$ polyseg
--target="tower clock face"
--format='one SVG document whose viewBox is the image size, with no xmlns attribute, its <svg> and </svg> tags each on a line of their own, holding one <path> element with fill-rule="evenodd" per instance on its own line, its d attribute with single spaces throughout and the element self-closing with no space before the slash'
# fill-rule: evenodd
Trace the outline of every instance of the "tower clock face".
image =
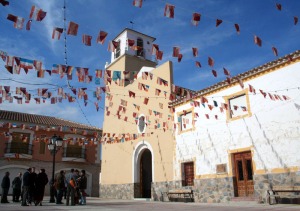
<svg viewBox="0 0 300 211">
<path fill-rule="evenodd" d="M 144 133 L 146 128 L 145 117 L 146 116 L 140 116 L 138 120 L 138 132 L 140 133 Z"/>
</svg>

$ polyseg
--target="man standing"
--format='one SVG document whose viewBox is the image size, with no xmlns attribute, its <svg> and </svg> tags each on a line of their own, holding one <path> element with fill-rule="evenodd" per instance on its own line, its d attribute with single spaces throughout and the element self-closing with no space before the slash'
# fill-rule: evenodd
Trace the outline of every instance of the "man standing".
<svg viewBox="0 0 300 211">
<path fill-rule="evenodd" d="M 66 205 L 69 206 L 69 205 L 70 195 L 71 197 L 71 206 L 74 206 L 75 204 L 75 189 L 74 174 L 75 174 L 74 169 L 71 169 L 70 174 L 69 172 L 67 176 L 66 175 L 67 190 Z M 74 183 L 74 187 L 73 185 Z"/>
<path fill-rule="evenodd" d="M 23 193 L 22 202 L 21 206 L 28 206 L 27 202 L 26 202 L 29 196 L 29 190 L 30 182 L 30 178 L 31 168 L 30 168 L 24 173 L 23 178 Z"/>
<path fill-rule="evenodd" d="M 86 205 L 86 194 L 85 190 L 87 187 L 87 179 L 86 175 L 85 170 L 81 170 L 81 174 L 79 178 L 78 179 L 80 195 L 80 199 L 81 199 L 79 204 L 82 205 Z"/>
<path fill-rule="evenodd" d="M 36 186 L 37 175 L 35 171 L 35 167 L 32 167 L 31 170 L 29 178 L 29 199 L 28 201 L 30 205 L 34 200 L 34 196 L 36 189 L 35 185 Z"/>
<path fill-rule="evenodd" d="M 19 202 L 19 198 L 21 194 L 21 190 L 22 178 L 22 173 L 20 172 L 17 177 L 16 176 L 12 182 L 13 192 L 13 202 Z"/>
<path fill-rule="evenodd" d="M 5 175 L 2 180 L 1 186 L 2 190 L 1 203 L 9 203 L 7 199 L 8 192 L 10 187 L 10 179 L 9 177 L 10 173 L 8 172 L 6 172 Z"/>
<path fill-rule="evenodd" d="M 65 188 L 65 177 L 64 172 L 62 169 L 56 179 L 56 183 L 57 195 L 57 199 L 56 204 L 63 204 L 62 202 L 63 192 Z"/>
</svg>

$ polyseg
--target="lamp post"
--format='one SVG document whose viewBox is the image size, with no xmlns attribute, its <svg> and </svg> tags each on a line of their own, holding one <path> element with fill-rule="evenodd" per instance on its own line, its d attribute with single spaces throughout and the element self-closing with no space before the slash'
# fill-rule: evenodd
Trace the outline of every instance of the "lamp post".
<svg viewBox="0 0 300 211">
<path fill-rule="evenodd" d="M 55 203 L 54 195 L 55 195 L 54 179 L 55 169 L 55 156 L 58 150 L 62 147 L 63 141 L 63 140 L 60 136 L 56 136 L 54 133 L 54 136 L 52 136 L 48 144 L 48 148 L 52 155 L 53 155 L 52 170 L 52 180 L 50 188 L 50 203 Z"/>
</svg>

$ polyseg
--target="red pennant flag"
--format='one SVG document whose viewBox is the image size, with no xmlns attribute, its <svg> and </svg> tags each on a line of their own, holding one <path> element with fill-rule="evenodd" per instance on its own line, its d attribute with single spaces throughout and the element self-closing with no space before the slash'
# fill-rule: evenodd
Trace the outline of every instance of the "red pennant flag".
<svg viewBox="0 0 300 211">
<path fill-rule="evenodd" d="M 158 51 L 156 55 L 156 59 L 158 60 L 162 60 L 163 55 L 163 51 Z"/>
<path fill-rule="evenodd" d="M 219 19 L 217 19 L 216 22 L 216 27 L 218 27 L 223 21 Z"/>
<path fill-rule="evenodd" d="M 229 85 L 231 82 L 231 81 L 230 77 L 226 77 L 226 80 Z"/>
<path fill-rule="evenodd" d="M 201 102 L 202 104 L 207 103 L 208 103 L 208 102 L 207 98 L 206 98 L 202 96 L 201 98 Z"/>
<path fill-rule="evenodd" d="M 178 52 L 180 52 L 180 48 L 178 47 L 173 47 L 173 57 L 178 57 L 180 53 Z"/>
<path fill-rule="evenodd" d="M 270 99 L 274 101 L 275 100 L 273 95 L 270 93 L 268 93 L 268 94 L 270 98 Z"/>
<path fill-rule="evenodd" d="M 91 46 L 91 44 L 92 36 L 84 34 L 82 36 L 82 42 L 87 46 Z"/>
<path fill-rule="evenodd" d="M 296 16 L 294 16 L 294 25 L 297 25 L 298 21 L 298 17 Z"/>
<path fill-rule="evenodd" d="M 198 56 L 198 49 L 194 47 L 192 48 L 193 56 L 196 57 Z"/>
<path fill-rule="evenodd" d="M 201 63 L 198 61 L 195 62 L 196 66 L 197 67 L 201 68 Z"/>
<path fill-rule="evenodd" d="M 258 36 L 254 35 L 254 40 L 255 44 L 257 44 L 260 48 L 262 45 L 262 41 Z"/>
<path fill-rule="evenodd" d="M 180 54 L 178 56 L 178 62 L 181 62 L 183 56 L 184 55 Z"/>
<path fill-rule="evenodd" d="M 222 109 L 223 108 L 226 110 L 228 110 L 228 104 L 224 103 L 222 103 L 221 107 L 222 105 Z"/>
<path fill-rule="evenodd" d="M 205 114 L 206 118 L 209 119 L 209 115 L 207 114 Z"/>
<path fill-rule="evenodd" d="M 229 71 L 225 68 L 223 66 L 224 74 L 228 76 L 230 75 Z"/>
<path fill-rule="evenodd" d="M 164 12 L 164 15 L 165 17 L 174 18 L 174 10 L 175 6 L 174 5 L 166 4 Z"/>
<path fill-rule="evenodd" d="M 240 28 L 238 24 L 234 24 L 237 34 L 240 34 Z"/>
<path fill-rule="evenodd" d="M 256 92 L 253 86 L 249 84 L 249 90 L 252 94 L 252 91 L 255 95 L 256 93 Z"/>
<path fill-rule="evenodd" d="M 210 57 L 208 57 L 208 65 L 212 67 L 214 66 L 214 60 Z"/>
<path fill-rule="evenodd" d="M 131 91 L 129 91 L 129 97 L 131 97 L 135 98 L 135 93 Z"/>
<path fill-rule="evenodd" d="M 208 103 L 208 108 L 211 110 L 215 107 L 213 106 L 209 104 Z"/>
<path fill-rule="evenodd" d="M 31 24 L 32 20 L 28 20 L 27 24 L 26 25 L 26 30 L 30 30 L 31 26 Z"/>
<path fill-rule="evenodd" d="M 97 38 L 97 43 L 103 44 L 104 43 L 106 38 L 108 34 L 108 33 L 104 31 L 100 31 Z"/>
<path fill-rule="evenodd" d="M 242 89 L 244 88 L 244 84 L 242 80 L 239 78 L 237 78 L 240 85 Z"/>
<path fill-rule="evenodd" d="M 0 4 L 1 2 L 2 6 L 6 6 L 9 5 L 9 2 L 5 0 L 0 0 Z"/>
<path fill-rule="evenodd" d="M 212 72 L 215 78 L 216 76 L 217 78 L 217 74 L 216 70 L 212 70 Z"/>
<path fill-rule="evenodd" d="M 277 48 L 273 47 L 272 46 L 272 50 L 275 56 L 278 56 L 278 53 Z"/>
<path fill-rule="evenodd" d="M 264 97 L 265 99 L 267 94 L 262 90 L 260 90 L 261 93 Z"/>
<path fill-rule="evenodd" d="M 282 9 L 282 5 L 278 3 L 276 3 L 276 7 L 280 12 Z"/>
<path fill-rule="evenodd" d="M 24 24 L 25 19 L 21 17 L 16 16 L 11 14 L 8 14 L 7 19 L 14 22 L 14 27 L 18 29 L 22 29 Z"/>
<path fill-rule="evenodd" d="M 60 28 L 56 27 L 53 29 L 52 38 L 53 39 L 55 39 L 59 40 L 61 35 L 63 31 L 63 28 Z"/>
<path fill-rule="evenodd" d="M 142 6 L 142 4 L 143 0 L 133 0 L 133 6 L 141 8 Z"/>
<path fill-rule="evenodd" d="M 77 34 L 79 25 L 77 23 L 70 21 L 68 27 L 67 33 L 68 35 L 72 35 L 76 36 Z"/>
<path fill-rule="evenodd" d="M 159 50 L 159 46 L 157 44 L 153 44 L 152 47 L 152 55 L 157 55 L 157 53 Z"/>
<path fill-rule="evenodd" d="M 197 26 L 201 18 L 201 14 L 197 13 L 193 13 L 192 20 L 193 21 L 191 21 L 194 26 Z"/>
<path fill-rule="evenodd" d="M 11 66 L 5 65 L 5 67 L 9 73 L 13 74 L 13 67 Z"/>
<path fill-rule="evenodd" d="M 282 96 L 284 100 L 288 100 L 291 99 L 287 96 L 284 95 Z"/>
<path fill-rule="evenodd" d="M 32 19 L 36 21 L 41 21 L 45 18 L 47 13 L 41 9 L 35 6 L 32 6 L 30 14 L 29 19 Z"/>
<path fill-rule="evenodd" d="M 149 99 L 150 98 L 144 98 L 144 104 L 146 104 L 147 106 Z"/>
</svg>

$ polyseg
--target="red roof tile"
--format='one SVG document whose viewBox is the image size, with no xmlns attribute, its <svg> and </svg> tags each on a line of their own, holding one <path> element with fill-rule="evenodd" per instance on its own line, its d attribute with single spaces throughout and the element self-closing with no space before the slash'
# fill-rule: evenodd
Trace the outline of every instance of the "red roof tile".
<svg viewBox="0 0 300 211">
<path fill-rule="evenodd" d="M 4 121 L 11 122 L 11 121 L 18 122 L 34 124 L 40 125 L 53 126 L 60 126 L 74 128 L 85 130 L 102 131 L 102 129 L 95 127 L 70 121 L 54 117 L 40 115 L 32 114 L 17 112 L 12 111 L 0 110 L 0 121 Z"/>
</svg>

